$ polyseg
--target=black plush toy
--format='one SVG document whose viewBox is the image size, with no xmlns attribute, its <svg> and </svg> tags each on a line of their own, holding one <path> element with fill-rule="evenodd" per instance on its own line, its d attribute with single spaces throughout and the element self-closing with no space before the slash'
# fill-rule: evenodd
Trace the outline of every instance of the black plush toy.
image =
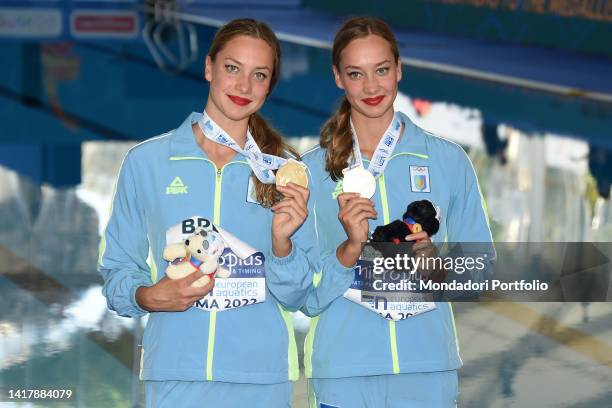
<svg viewBox="0 0 612 408">
<path fill-rule="evenodd" d="M 430 238 L 439 231 L 439 221 L 436 217 L 437 213 L 433 204 L 427 200 L 421 200 L 415 201 L 409 204 L 406 211 L 403 215 L 402 220 L 396 220 L 386 225 L 377 227 L 372 236 L 372 242 L 393 242 L 395 243 L 406 242 L 405 237 L 410 234 L 420 232 L 421 230 L 426 231 Z"/>
</svg>

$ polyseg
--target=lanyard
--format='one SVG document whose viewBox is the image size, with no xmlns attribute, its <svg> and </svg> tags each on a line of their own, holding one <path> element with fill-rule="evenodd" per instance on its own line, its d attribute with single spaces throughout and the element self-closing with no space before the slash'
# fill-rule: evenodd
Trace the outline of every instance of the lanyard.
<svg viewBox="0 0 612 408">
<path fill-rule="evenodd" d="M 377 177 L 384 172 L 388 161 L 387 159 L 391 156 L 400 136 L 401 125 L 406 122 L 401 113 L 396 111 L 394 114 L 393 119 L 391 123 L 386 130 L 378 144 L 375 152 L 369 165 L 367 170 L 375 177 Z M 362 158 L 356 131 L 351 118 L 350 122 L 353 139 L 353 151 L 352 160 L 354 161 L 353 166 L 358 167 L 363 166 Z"/>
<path fill-rule="evenodd" d="M 275 184 L 275 173 L 271 170 L 275 170 L 287 162 L 287 159 L 261 152 L 250 131 L 247 129 L 245 148 L 243 149 L 234 141 L 232 137 L 228 134 L 207 115 L 205 110 L 202 116 L 198 122 L 199 126 L 206 138 L 214 142 L 228 147 L 245 156 L 248 163 L 257 178 L 262 182 L 266 184 Z"/>
</svg>

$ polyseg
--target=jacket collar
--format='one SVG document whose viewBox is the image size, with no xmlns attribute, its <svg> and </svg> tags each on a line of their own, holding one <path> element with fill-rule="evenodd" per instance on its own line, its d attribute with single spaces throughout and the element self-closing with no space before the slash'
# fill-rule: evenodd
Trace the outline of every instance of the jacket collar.
<svg viewBox="0 0 612 408">
<path fill-rule="evenodd" d="M 198 157 L 207 158 L 206 154 L 199 146 L 196 141 L 192 128 L 192 124 L 196 123 L 201 118 L 202 113 L 192 112 L 172 134 L 170 137 L 170 157 Z"/>
<path fill-rule="evenodd" d="M 198 122 L 202 115 L 202 113 L 192 112 L 172 134 L 170 137 L 170 157 L 180 157 L 201 158 L 208 159 L 207 155 L 197 143 L 192 127 L 193 124 Z M 237 152 L 236 155 L 229 162 L 240 161 L 245 161 L 247 157 Z"/>
<path fill-rule="evenodd" d="M 404 130 L 395 150 L 398 153 L 409 153 L 429 157 L 429 152 L 428 150 L 425 132 L 411 121 L 409 117 L 403 113 L 399 112 L 404 120 L 405 126 Z"/>
</svg>

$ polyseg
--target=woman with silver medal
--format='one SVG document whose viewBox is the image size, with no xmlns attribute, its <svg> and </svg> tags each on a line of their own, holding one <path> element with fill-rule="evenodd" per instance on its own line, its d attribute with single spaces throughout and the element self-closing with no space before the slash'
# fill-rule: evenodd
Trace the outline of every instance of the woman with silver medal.
<svg viewBox="0 0 612 408">
<path fill-rule="evenodd" d="M 346 294 L 361 278 L 361 271 L 354 267 L 370 234 L 377 227 L 399 218 L 410 202 L 425 199 L 440 207 L 440 231 L 435 237 L 448 235 L 448 240 L 482 242 L 491 240 L 473 168 L 461 147 L 425 132 L 416 126 L 402 112 L 395 112 L 393 106 L 402 72 L 397 43 L 390 29 L 382 20 L 374 18 L 353 18 L 345 22 L 336 35 L 332 51 L 332 68 L 336 85 L 346 93 L 339 108 L 325 124 L 321 132 L 320 145 L 302 156 L 311 174 L 311 200 L 315 208 L 321 257 L 326 262 L 338 262 L 346 268 L 334 274 L 324 272 L 318 276 L 302 310 L 312 317 L 306 343 L 304 360 L 309 384 L 309 396 L 312 406 L 364 408 L 393 407 L 454 407 L 458 393 L 457 370 L 461 365 L 450 304 L 439 302 L 425 312 L 398 320 L 386 319 L 365 305 L 373 300 L 361 299 L 361 304 Z M 414 251 L 425 256 L 436 256 L 435 247 L 425 231 L 407 235 L 406 240 L 415 242 Z M 411 177 L 418 170 L 420 178 Z"/>
</svg>

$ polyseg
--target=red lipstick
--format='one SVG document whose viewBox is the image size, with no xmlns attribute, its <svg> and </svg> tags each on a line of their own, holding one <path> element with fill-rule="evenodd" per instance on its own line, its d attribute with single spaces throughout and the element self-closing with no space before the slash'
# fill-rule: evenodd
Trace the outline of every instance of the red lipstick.
<svg viewBox="0 0 612 408">
<path fill-rule="evenodd" d="M 385 97 L 386 96 L 382 95 L 380 96 L 379 96 L 371 98 L 366 98 L 362 99 L 363 102 L 371 106 L 375 106 L 379 104 Z"/>
<path fill-rule="evenodd" d="M 236 104 L 240 106 L 245 106 L 252 102 L 252 100 L 233 95 L 228 95 L 229 99 Z"/>
</svg>

